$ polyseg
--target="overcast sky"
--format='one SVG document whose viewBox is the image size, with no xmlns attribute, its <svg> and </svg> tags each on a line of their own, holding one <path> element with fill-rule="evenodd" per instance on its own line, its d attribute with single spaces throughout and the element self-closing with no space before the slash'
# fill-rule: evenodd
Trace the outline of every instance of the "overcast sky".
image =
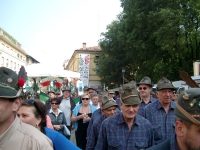
<svg viewBox="0 0 200 150">
<path fill-rule="evenodd" d="M 22 46 L 22 48 L 37 60 L 43 63 L 49 62 L 57 65 L 58 64 L 62 66 L 63 60 L 69 59 L 73 53 L 75 49 L 81 48 L 83 42 L 86 42 L 88 47 L 93 46 L 97 46 L 97 43 L 100 33 L 106 31 L 106 26 L 111 23 L 122 10 L 120 6 L 120 0 L 0 0 L 0 27 L 2 28 L 17 40 Z"/>
</svg>

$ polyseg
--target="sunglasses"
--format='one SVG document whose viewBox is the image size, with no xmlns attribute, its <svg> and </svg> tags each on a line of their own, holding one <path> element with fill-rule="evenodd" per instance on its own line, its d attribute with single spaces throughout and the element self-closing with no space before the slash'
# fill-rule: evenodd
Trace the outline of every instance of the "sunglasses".
<svg viewBox="0 0 200 150">
<path fill-rule="evenodd" d="M 59 94 L 54 94 L 57 95 L 61 95 Z"/>
<path fill-rule="evenodd" d="M 144 88 L 140 87 L 139 86 L 139 90 L 143 90 L 141 89 L 146 90 L 148 88 L 146 87 L 142 87 Z"/>
<path fill-rule="evenodd" d="M 82 100 L 89 100 L 89 98 L 82 98 Z"/>
<path fill-rule="evenodd" d="M 53 105 L 58 105 L 58 103 L 50 103 Z"/>
</svg>

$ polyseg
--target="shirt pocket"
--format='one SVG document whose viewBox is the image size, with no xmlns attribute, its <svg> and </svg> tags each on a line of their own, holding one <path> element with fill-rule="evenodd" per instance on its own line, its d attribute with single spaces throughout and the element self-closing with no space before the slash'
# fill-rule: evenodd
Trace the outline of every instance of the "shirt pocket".
<svg viewBox="0 0 200 150">
<path fill-rule="evenodd" d="M 122 143 L 120 140 L 114 139 L 110 139 L 112 140 L 108 140 L 108 149 L 111 150 L 123 150 Z"/>
<path fill-rule="evenodd" d="M 148 148 L 148 143 L 144 141 L 146 140 L 144 139 L 139 140 L 135 141 L 135 146 L 137 150 L 145 150 L 145 148 Z"/>
<path fill-rule="evenodd" d="M 154 125 L 153 128 L 153 132 L 155 141 L 162 140 L 162 129 L 160 124 L 158 125 Z"/>
</svg>

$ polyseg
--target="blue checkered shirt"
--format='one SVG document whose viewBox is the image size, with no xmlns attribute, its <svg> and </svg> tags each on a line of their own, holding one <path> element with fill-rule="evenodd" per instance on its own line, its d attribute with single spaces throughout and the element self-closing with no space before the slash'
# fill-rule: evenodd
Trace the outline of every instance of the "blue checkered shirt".
<svg viewBox="0 0 200 150">
<path fill-rule="evenodd" d="M 101 115 L 101 117 L 100 117 L 94 121 L 93 125 L 90 132 L 87 142 L 86 150 L 94 150 L 96 143 L 97 142 L 100 129 L 102 122 L 106 119 L 105 115 Z"/>
<path fill-rule="evenodd" d="M 138 111 L 138 114 L 144 117 L 145 117 L 144 108 L 146 106 L 149 104 L 150 104 L 158 100 L 158 99 L 155 98 L 151 96 L 150 99 L 149 103 L 146 104 L 142 99 L 142 101 L 140 105 L 140 107 Z"/>
<path fill-rule="evenodd" d="M 159 100 L 157 101 L 146 106 L 144 109 L 145 114 L 145 118 L 149 120 L 151 123 L 153 127 L 154 137 L 155 144 L 157 144 L 163 142 L 163 141 L 168 139 L 175 135 L 175 119 L 174 110 L 176 103 L 177 102 L 171 101 L 169 110 L 167 115 L 164 109 L 160 103 Z"/>
<path fill-rule="evenodd" d="M 103 121 L 99 134 L 97 143 L 95 147 L 95 150 L 138 150 L 143 149 L 149 147 L 153 145 L 153 131 L 151 123 L 143 117 L 139 115 L 137 115 L 130 131 L 129 130 L 128 126 L 125 122 L 122 113 L 119 113 L 115 115 L 108 118 Z"/>
<path fill-rule="evenodd" d="M 172 138 L 165 141 L 157 145 L 155 145 L 147 149 L 148 150 L 180 150 L 178 144 L 177 143 L 176 136 L 173 136 Z"/>
<path fill-rule="evenodd" d="M 97 110 L 93 112 L 92 116 L 87 129 L 87 135 L 86 139 L 88 139 L 91 129 L 95 120 L 99 118 L 102 114 L 100 107 L 98 110 L 97 108 Z"/>
</svg>

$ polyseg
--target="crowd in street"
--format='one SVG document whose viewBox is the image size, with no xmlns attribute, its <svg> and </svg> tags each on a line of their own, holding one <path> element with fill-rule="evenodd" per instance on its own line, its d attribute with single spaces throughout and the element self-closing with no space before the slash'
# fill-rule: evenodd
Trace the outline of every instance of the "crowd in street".
<svg viewBox="0 0 200 150">
<path fill-rule="evenodd" d="M 23 150 L 74 150 L 78 149 L 87 150 L 141 150 L 145 149 L 152 150 L 200 150 L 200 144 L 200 88 L 191 88 L 184 91 L 177 97 L 175 97 L 176 89 L 168 79 L 164 77 L 158 81 L 156 89 L 156 95 L 152 95 L 152 83 L 150 78 L 146 76 L 139 82 L 132 81 L 120 87 L 119 91 L 113 91 L 109 90 L 104 92 L 98 93 L 94 87 L 89 87 L 85 86 L 83 94 L 79 98 L 77 104 L 72 97 L 71 90 L 68 86 L 63 85 L 61 92 L 52 90 L 48 91 L 49 98 L 45 104 L 38 99 L 22 100 L 21 96 L 22 88 L 18 86 L 18 75 L 13 71 L 4 67 L 0 67 L 0 150 L 8 150 L 12 149 Z M 75 129 L 76 145 L 70 141 L 71 131 Z"/>
</svg>

